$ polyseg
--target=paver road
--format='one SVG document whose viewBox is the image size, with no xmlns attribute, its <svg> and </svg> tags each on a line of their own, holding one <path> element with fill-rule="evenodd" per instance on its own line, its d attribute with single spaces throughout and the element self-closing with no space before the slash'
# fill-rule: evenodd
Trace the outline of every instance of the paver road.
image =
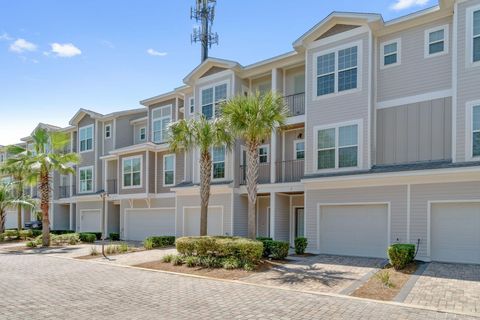
<svg viewBox="0 0 480 320">
<path fill-rule="evenodd" d="M 409 319 L 469 319 L 468 317 L 366 301 L 361 301 L 348 298 L 325 296 L 204 279 L 195 278 L 100 264 L 87 261 L 77 261 L 36 254 L 16 254 L 0 252 L 0 319 L 155 319 Z"/>
</svg>

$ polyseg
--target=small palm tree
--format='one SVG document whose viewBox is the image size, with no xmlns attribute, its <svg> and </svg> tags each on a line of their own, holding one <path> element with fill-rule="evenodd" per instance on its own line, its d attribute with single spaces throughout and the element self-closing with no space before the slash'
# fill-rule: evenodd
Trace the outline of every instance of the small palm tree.
<svg viewBox="0 0 480 320">
<path fill-rule="evenodd" d="M 222 116 L 228 124 L 229 129 L 233 135 L 244 140 L 246 145 L 247 160 L 246 183 L 248 197 L 248 237 L 252 239 L 256 238 L 256 208 L 258 176 L 258 149 L 262 140 L 269 138 L 276 127 L 284 125 L 288 113 L 283 97 L 277 94 L 270 92 L 263 94 L 258 93 L 247 96 L 240 95 L 231 99 L 224 104 L 222 110 Z"/>
<path fill-rule="evenodd" d="M 22 208 L 23 207 L 34 207 L 34 203 L 32 199 L 27 198 L 23 197 L 17 197 L 15 194 L 16 188 L 12 182 L 8 184 L 0 184 L 0 234 L 4 232 L 5 228 L 6 214 L 7 208 L 16 207 Z"/>
<path fill-rule="evenodd" d="M 188 151 L 192 151 L 198 148 L 200 152 L 200 192 L 201 204 L 200 227 L 200 235 L 203 236 L 207 235 L 207 226 L 208 206 L 210 195 L 210 188 L 212 172 L 212 158 L 211 154 L 212 148 L 225 146 L 225 150 L 230 150 L 235 139 L 227 132 L 225 122 L 218 119 L 208 121 L 202 114 L 197 120 L 193 118 L 189 120 L 182 119 L 174 123 L 170 126 L 169 144 L 171 150 L 175 152 L 182 148 Z"/>
<path fill-rule="evenodd" d="M 32 136 L 33 140 L 33 152 L 17 146 L 9 147 L 9 152 L 15 156 L 7 160 L 9 164 L 20 163 L 28 168 L 32 171 L 39 186 L 40 194 L 40 208 L 42 212 L 42 222 L 43 246 L 50 246 L 50 228 L 49 211 L 51 196 L 51 175 L 55 172 L 62 174 L 74 174 L 75 172 L 71 165 L 79 162 L 79 156 L 75 153 L 63 153 L 64 147 L 69 143 L 69 138 L 67 134 L 56 132 L 50 132 L 42 128 L 38 128 Z"/>
</svg>

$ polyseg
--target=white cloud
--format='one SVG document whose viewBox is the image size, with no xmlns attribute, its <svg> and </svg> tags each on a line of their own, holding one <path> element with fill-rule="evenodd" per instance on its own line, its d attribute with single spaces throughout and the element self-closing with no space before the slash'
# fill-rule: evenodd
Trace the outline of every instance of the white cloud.
<svg viewBox="0 0 480 320">
<path fill-rule="evenodd" d="M 5 32 L 3 32 L 0 36 L 0 41 L 6 40 L 7 41 L 13 40 L 13 38 L 12 38 Z"/>
<path fill-rule="evenodd" d="M 74 45 L 70 43 L 63 44 L 57 43 L 52 43 L 51 46 L 51 52 L 55 54 L 59 57 L 72 57 L 82 54 L 81 50 Z"/>
<path fill-rule="evenodd" d="M 10 45 L 9 49 L 14 52 L 21 53 L 27 51 L 35 51 L 37 48 L 38 47 L 34 44 L 24 39 L 20 38 L 16 40 Z"/>
<path fill-rule="evenodd" d="M 150 48 L 150 49 L 147 50 L 147 53 L 152 56 L 166 56 L 167 54 L 167 52 L 160 52 Z"/>
<path fill-rule="evenodd" d="M 406 9 L 417 6 L 422 6 L 426 5 L 429 1 L 430 0 L 396 0 L 396 2 L 390 7 L 394 10 L 396 10 L 398 11 Z"/>
</svg>

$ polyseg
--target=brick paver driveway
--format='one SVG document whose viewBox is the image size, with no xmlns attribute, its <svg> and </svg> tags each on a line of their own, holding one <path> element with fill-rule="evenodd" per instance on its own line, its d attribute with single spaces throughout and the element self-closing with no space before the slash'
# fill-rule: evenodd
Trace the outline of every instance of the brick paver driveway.
<svg viewBox="0 0 480 320">
<path fill-rule="evenodd" d="M 324 296 L 256 286 L 181 276 L 95 263 L 34 254 L 16 254 L 0 252 L 0 319 L 169 319 L 377 319 L 469 319 L 467 317 L 399 306 L 338 297 Z"/>
<path fill-rule="evenodd" d="M 420 276 L 412 290 L 405 300 L 406 303 L 432 307 L 438 308 L 444 310 L 452 310 L 477 314 L 480 316 L 480 265 L 470 265 L 439 263 L 435 262 L 429 264 L 424 273 Z"/>
</svg>

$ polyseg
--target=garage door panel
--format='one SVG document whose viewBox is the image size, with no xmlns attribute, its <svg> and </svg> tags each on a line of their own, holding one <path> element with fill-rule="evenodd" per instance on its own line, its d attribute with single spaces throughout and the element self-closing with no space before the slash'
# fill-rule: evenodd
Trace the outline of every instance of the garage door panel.
<svg viewBox="0 0 480 320">
<path fill-rule="evenodd" d="M 83 232 L 101 232 L 101 225 L 102 227 L 101 218 L 101 211 L 99 210 L 82 210 L 80 213 L 80 231 Z"/>
<path fill-rule="evenodd" d="M 386 205 L 365 205 L 343 206 L 322 206 L 320 214 L 320 252 L 328 254 L 348 255 L 355 256 L 385 257 L 388 241 L 388 211 Z"/>
<path fill-rule="evenodd" d="M 8 211 L 6 212 L 5 227 L 7 229 L 16 229 L 17 227 L 17 212 L 15 211 Z"/>
<path fill-rule="evenodd" d="M 200 236 L 200 208 L 186 208 L 184 217 L 185 221 L 184 234 L 186 236 Z M 223 231 L 222 223 L 223 225 L 223 212 L 222 208 L 214 207 L 208 209 L 207 226 L 207 234 L 211 236 L 219 235 L 223 234 L 222 229 Z"/>
<path fill-rule="evenodd" d="M 149 236 L 175 236 L 175 209 L 169 208 L 170 209 L 136 210 L 130 210 L 126 211 L 126 219 L 125 223 L 126 227 L 126 231 L 125 238 L 128 240 L 142 241 Z"/>
</svg>

